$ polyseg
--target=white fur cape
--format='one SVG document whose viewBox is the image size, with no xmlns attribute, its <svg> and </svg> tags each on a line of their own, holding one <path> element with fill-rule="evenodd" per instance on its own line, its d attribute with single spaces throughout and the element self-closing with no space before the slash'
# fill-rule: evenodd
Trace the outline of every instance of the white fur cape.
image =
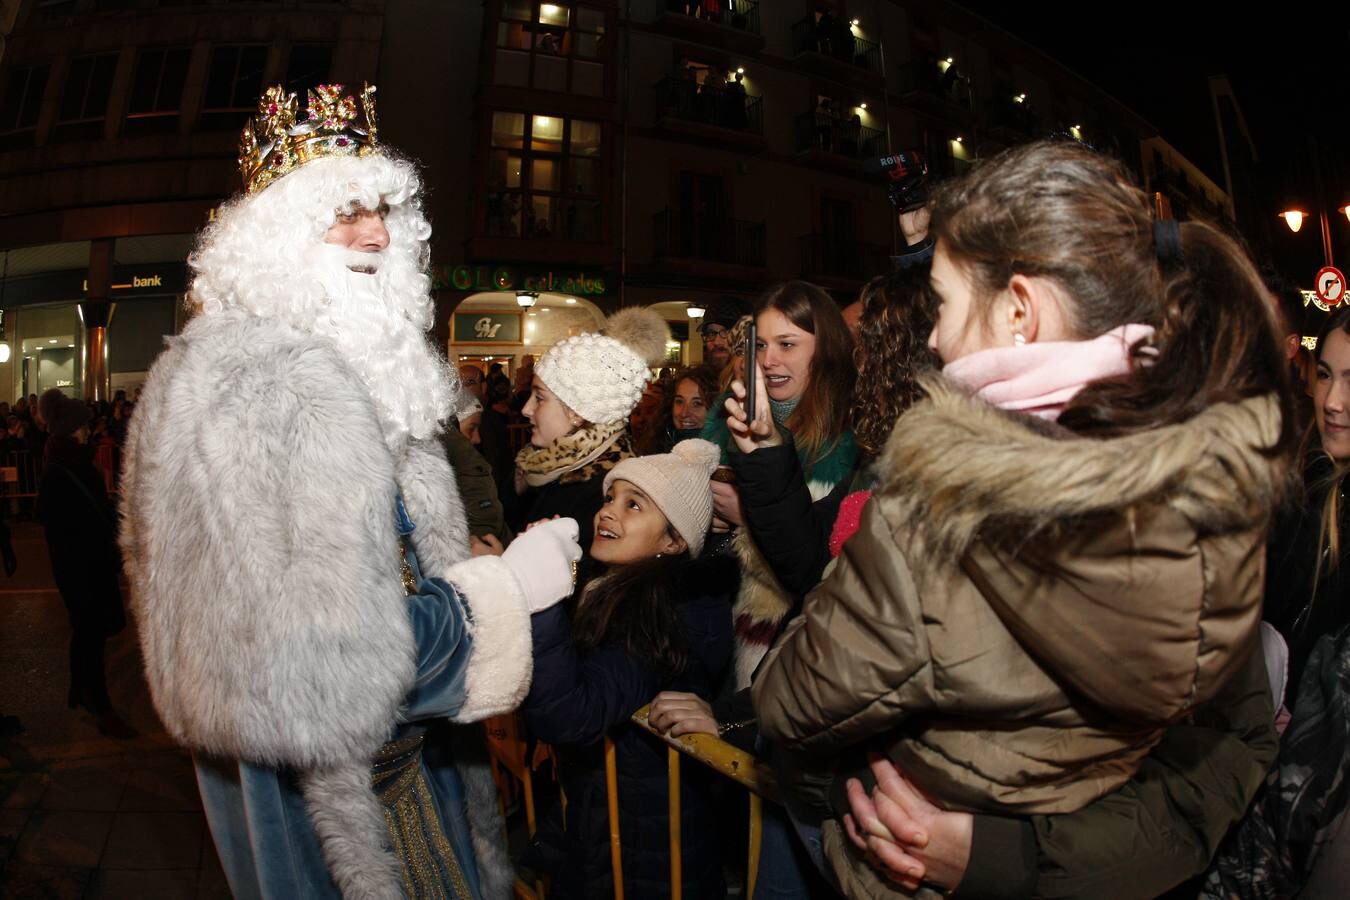
<svg viewBox="0 0 1350 900">
<path fill-rule="evenodd" d="M 444 577 L 464 595 L 474 644 L 467 674 L 468 699 L 455 719 L 473 721 L 515 708 L 528 689 L 531 665 L 529 615 L 518 583 L 497 557 L 468 560 L 467 529 L 453 474 L 437 443 L 413 441 L 397 459 L 384 440 L 369 393 L 327 342 L 273 321 L 228 312 L 197 317 L 159 358 L 150 374 L 130 430 L 123 479 L 121 541 L 153 699 L 172 736 L 192 748 L 259 764 L 300 769 L 305 798 L 335 881 L 346 897 L 398 897 L 398 864 L 387 850 L 383 814 L 369 786 L 369 761 L 399 721 L 399 708 L 414 682 L 417 651 L 402 582 L 394 506 L 398 490 L 417 528 L 412 537 L 424 575 Z M 510 880 L 495 802 L 479 778 L 469 778 L 470 810 L 489 817 L 471 822 L 486 895 L 499 896 Z"/>
</svg>

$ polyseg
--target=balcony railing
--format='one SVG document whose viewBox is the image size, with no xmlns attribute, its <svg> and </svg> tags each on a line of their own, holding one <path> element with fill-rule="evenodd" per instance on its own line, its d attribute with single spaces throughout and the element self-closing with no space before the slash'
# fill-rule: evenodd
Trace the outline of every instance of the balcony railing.
<svg viewBox="0 0 1350 900">
<path fill-rule="evenodd" d="M 856 159 L 861 159 L 884 155 L 886 150 L 885 135 L 883 131 L 862 126 L 859 119 L 841 119 L 833 115 L 820 112 L 808 112 L 796 116 L 797 148 L 798 152 L 818 151 Z"/>
<path fill-rule="evenodd" d="M 700 0 L 667 0 L 667 10 L 672 13 L 683 15 L 710 23 L 754 34 L 760 34 L 759 2 L 752 0 L 721 0 L 711 9 Z"/>
<path fill-rule="evenodd" d="M 890 272 L 889 248 L 881 245 L 861 242 L 839 235 L 810 234 L 799 237 L 800 269 L 802 277 L 811 278 L 823 276 L 856 280 L 863 280 Z"/>
<path fill-rule="evenodd" d="M 900 92 L 904 94 L 921 93 L 949 102 L 964 109 L 970 110 L 972 96 L 971 81 L 952 64 L 943 69 L 935 59 L 925 59 L 903 64 L 898 71 Z"/>
<path fill-rule="evenodd" d="M 792 39 L 795 54 L 816 53 L 852 67 L 874 74 L 881 74 L 881 57 L 879 44 L 853 35 L 847 22 L 840 20 L 816 20 L 813 16 L 795 23 L 792 27 Z"/>
<path fill-rule="evenodd" d="M 703 261 L 761 267 L 765 265 L 765 223 L 687 213 L 680 210 L 665 209 L 653 216 L 654 257 L 658 258 L 694 259 Z"/>
<path fill-rule="evenodd" d="M 672 117 L 683 121 L 699 123 L 758 135 L 763 133 L 762 112 L 762 97 L 747 94 L 740 86 L 713 87 L 707 83 L 701 86 L 691 79 L 666 77 L 655 85 L 658 117 Z"/>
</svg>

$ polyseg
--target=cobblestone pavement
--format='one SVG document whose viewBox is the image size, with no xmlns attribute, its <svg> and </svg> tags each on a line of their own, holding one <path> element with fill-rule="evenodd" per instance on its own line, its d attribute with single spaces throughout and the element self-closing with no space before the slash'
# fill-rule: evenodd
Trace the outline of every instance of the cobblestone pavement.
<svg viewBox="0 0 1350 900">
<path fill-rule="evenodd" d="M 40 527 L 21 521 L 12 525 L 19 569 L 11 579 L 0 574 L 0 712 L 20 716 L 26 729 L 15 738 L 0 739 L 0 898 L 170 900 L 230 897 L 203 818 L 190 759 L 166 734 L 151 706 L 132 625 L 108 644 L 109 689 L 115 707 L 141 734 L 136 739 L 116 740 L 101 735 L 87 712 L 66 708 L 69 627 L 64 608 L 53 582 Z"/>
</svg>

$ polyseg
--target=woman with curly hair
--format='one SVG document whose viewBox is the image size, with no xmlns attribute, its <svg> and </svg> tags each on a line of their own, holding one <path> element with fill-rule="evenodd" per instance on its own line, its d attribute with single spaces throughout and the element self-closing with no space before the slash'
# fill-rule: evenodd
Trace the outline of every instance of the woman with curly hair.
<svg viewBox="0 0 1350 900">
<path fill-rule="evenodd" d="M 853 410 L 854 436 L 860 452 L 868 459 L 875 459 L 881 452 L 899 416 L 922 397 L 919 375 L 933 368 L 934 358 L 927 345 L 936 305 L 929 282 L 929 271 L 927 265 L 898 270 L 881 278 L 875 290 L 864 292 L 854 357 L 859 374 L 855 390 Z"/>
</svg>

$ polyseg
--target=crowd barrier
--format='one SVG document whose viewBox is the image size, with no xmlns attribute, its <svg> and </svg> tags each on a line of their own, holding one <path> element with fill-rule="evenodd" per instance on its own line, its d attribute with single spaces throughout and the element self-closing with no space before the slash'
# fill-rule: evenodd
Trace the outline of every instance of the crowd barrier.
<svg viewBox="0 0 1350 900">
<path fill-rule="evenodd" d="M 686 756 L 708 767 L 745 789 L 748 802 L 748 852 L 744 898 L 754 897 L 763 829 L 763 801 L 781 802 L 771 768 L 760 759 L 712 735 L 696 734 L 672 738 L 649 726 L 647 706 L 631 715 L 632 727 L 641 728 L 667 744 L 671 900 L 682 900 L 680 779 L 682 762 Z M 504 808 L 516 801 L 518 789 L 524 806 L 528 835 L 533 838 L 537 825 L 532 771 L 552 751 L 540 743 L 531 754 L 518 715 L 509 715 L 488 720 L 487 728 L 491 765 Z M 624 900 L 623 865 L 620 840 L 622 824 L 619 817 L 617 769 L 614 743 L 606 737 L 604 751 L 609 818 L 609 836 L 615 900 Z M 542 900 L 548 895 L 544 882 L 528 883 L 517 877 L 514 894 L 523 900 Z"/>
</svg>

